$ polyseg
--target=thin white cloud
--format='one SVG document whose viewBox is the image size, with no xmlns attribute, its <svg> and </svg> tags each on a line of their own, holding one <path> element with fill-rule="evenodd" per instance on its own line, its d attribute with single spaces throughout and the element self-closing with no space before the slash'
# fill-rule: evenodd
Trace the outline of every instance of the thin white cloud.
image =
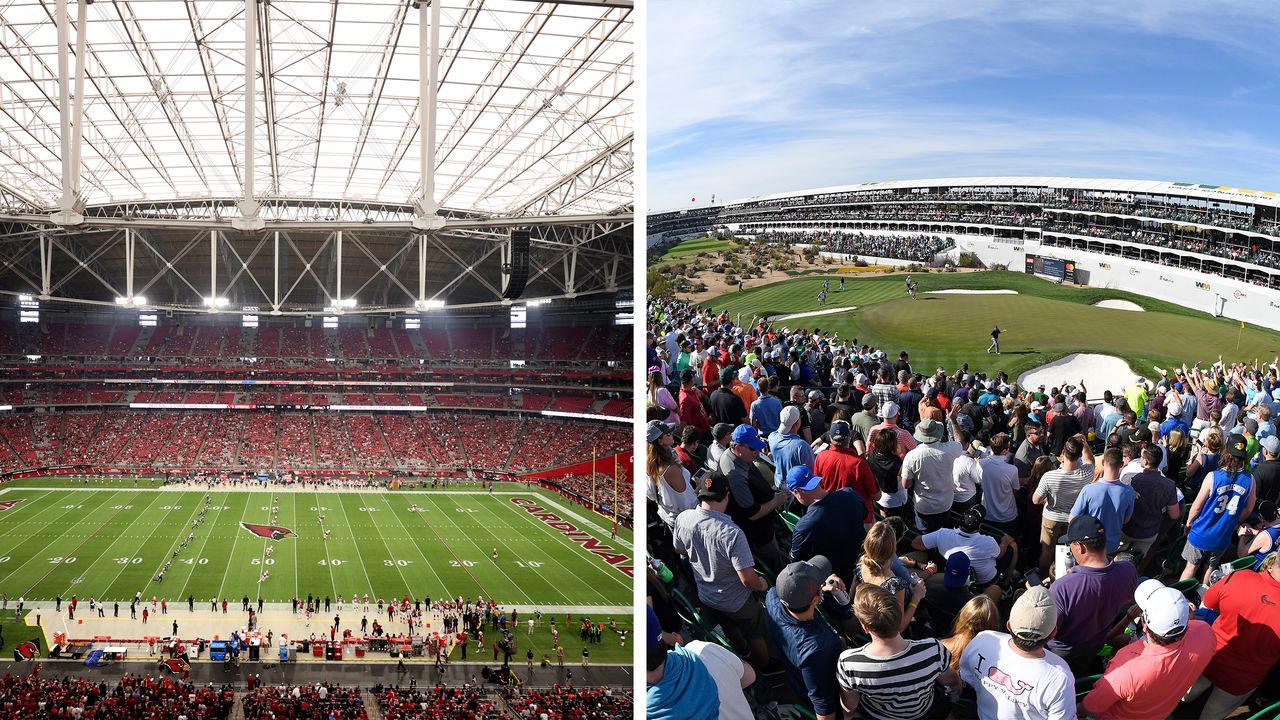
<svg viewBox="0 0 1280 720">
<path fill-rule="evenodd" d="M 714 194 L 719 202 L 775 192 L 882 180 L 988 175 L 1115 177 L 1253 185 L 1260 189 L 1280 187 L 1280 149 L 1243 133 L 1204 135 L 1194 127 L 1160 123 L 1140 126 L 1087 119 L 1041 121 L 1024 117 L 996 120 L 922 116 L 916 112 L 847 121 L 827 128 L 832 134 L 780 142 L 743 143 L 729 152 L 691 164 L 671 163 L 649 169 L 650 210 L 687 206 L 693 196 L 703 205 Z M 1203 177 L 1203 169 L 1224 156 L 1248 158 L 1247 162 L 1233 166 L 1230 176 Z"/>
<path fill-rule="evenodd" d="M 1251 101 L 1259 84 L 1280 70 L 1271 42 L 1256 42 L 1280 30 L 1280 19 L 1263 4 L 1238 2 L 1028 2 L 989 0 L 959 3 L 930 0 L 909 3 L 654 1 L 649 8 L 649 201 L 653 210 L 687 203 L 691 196 L 727 198 L 783 190 L 881 179 L 974 174 L 1100 174 L 1280 186 L 1280 158 L 1270 137 L 1258 138 L 1209 114 L 1203 104 L 1179 106 L 1162 83 L 1150 83 L 1126 65 L 1094 67 L 1131 53 L 1137 68 L 1160 67 L 1160 40 L 1177 41 L 1179 53 L 1214 48 L 1258 65 L 1257 77 L 1222 77 L 1221 103 Z M 1053 114 L 1010 97 L 995 102 L 946 96 L 947 85 L 978 78 L 1017 81 L 1068 76 L 1077 67 L 1113 82 L 1097 91 L 1120 96 L 1099 111 L 1084 92 L 1077 111 Z M 1131 47 L 1110 46 L 1119 30 L 1146 40 Z M 1213 95 L 1199 87 L 1195 99 Z"/>
</svg>

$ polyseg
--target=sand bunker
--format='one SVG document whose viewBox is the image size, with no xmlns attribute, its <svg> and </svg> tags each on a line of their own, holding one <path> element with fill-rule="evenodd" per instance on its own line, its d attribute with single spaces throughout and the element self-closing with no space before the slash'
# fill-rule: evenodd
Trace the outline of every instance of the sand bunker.
<svg viewBox="0 0 1280 720">
<path fill-rule="evenodd" d="M 801 313 L 775 316 L 768 318 L 768 320 L 776 322 L 808 317 L 835 314 L 856 309 L 856 306 L 846 306 L 844 307 L 832 308 Z"/>
<path fill-rule="evenodd" d="M 1123 359 L 1117 357 L 1099 354 L 1072 354 L 1022 374 L 1017 381 L 1023 388 L 1034 389 L 1043 383 L 1048 389 L 1065 383 L 1077 384 L 1083 379 L 1088 392 L 1089 399 L 1100 398 L 1105 390 L 1119 391 L 1138 377 Z"/>
<path fill-rule="evenodd" d="M 928 291 L 924 294 L 947 294 L 970 295 L 1015 295 L 1020 294 L 1016 291 L 1007 289 L 979 290 L 963 289 L 947 289 L 949 290 Z"/>
<path fill-rule="evenodd" d="M 1137 304 L 1127 300 L 1117 299 L 1104 299 L 1093 304 L 1096 307 L 1121 310 L 1139 312 L 1145 312 L 1144 308 Z"/>
</svg>

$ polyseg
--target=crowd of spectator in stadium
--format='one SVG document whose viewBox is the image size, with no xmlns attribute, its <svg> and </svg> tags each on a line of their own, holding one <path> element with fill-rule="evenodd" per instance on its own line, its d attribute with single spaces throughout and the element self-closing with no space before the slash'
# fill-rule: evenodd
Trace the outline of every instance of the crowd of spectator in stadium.
<svg viewBox="0 0 1280 720">
<path fill-rule="evenodd" d="M 264 326 L 252 329 L 226 323 L 215 325 L 162 323 L 145 334 L 136 322 L 112 322 L 112 315 L 80 321 L 49 321 L 40 326 L 5 321 L 0 328 L 0 339 L 11 340 L 0 347 L 0 354 L 41 355 L 46 363 L 55 358 L 117 358 L 156 364 L 200 365 L 252 369 L 323 369 L 350 366 L 400 365 L 403 361 L 421 364 L 467 366 L 483 360 L 503 363 L 516 355 L 509 332 L 499 327 L 447 327 L 417 329 L 353 328 L 332 329 Z M 608 360 L 621 358 L 631 339 L 625 326 L 603 325 L 544 325 L 530 326 L 521 358 L 551 362 Z"/>
<path fill-rule="evenodd" d="M 438 685 L 430 688 L 375 687 L 374 691 L 381 713 L 386 720 L 426 720 L 430 718 L 447 718 L 464 717 L 476 720 L 495 720 L 503 715 L 489 694 L 474 687 L 454 688 Z"/>
<path fill-rule="evenodd" d="M 926 263 L 932 262 L 937 254 L 954 246 L 954 242 L 940 236 L 920 234 L 877 234 L 834 232 L 802 232 L 773 231 L 763 234 L 769 241 L 796 244 L 817 245 L 822 251 L 854 256 L 863 255 L 909 260 Z"/>
<path fill-rule="evenodd" d="M 38 718 L 71 718 L 125 720 L 171 720 L 179 718 L 190 720 L 224 720 L 229 716 L 233 703 L 233 691 L 228 687 L 201 686 L 169 678 L 125 674 L 118 682 L 110 684 L 106 681 L 68 678 L 41 678 L 38 671 L 27 674 L 14 674 L 12 670 L 0 678 L 0 718 L 7 720 L 34 720 Z"/>
<path fill-rule="evenodd" d="M 496 472 L 529 472 L 578 462 L 595 454 L 603 458 L 630 447 L 629 426 L 523 416 L 494 416 L 482 414 L 390 414 L 127 410 L 114 408 L 105 410 L 8 415 L 0 419 L 0 473 L 32 467 L 84 464 L 101 467 L 155 468 L 206 468 L 256 470 L 418 470 L 464 468 Z"/>
<path fill-rule="evenodd" d="M 246 720 L 368 720 L 362 692 L 359 688 L 341 686 L 325 682 L 306 685 L 284 686 L 266 686 L 254 688 L 243 697 L 242 706 Z"/>
<path fill-rule="evenodd" d="M 503 689 L 504 698 L 514 713 L 520 718 L 556 720 L 619 720 L 632 717 L 633 703 L 631 693 L 626 690 L 616 690 L 610 687 L 590 688 L 579 688 L 557 684 L 548 689 L 531 688 L 523 691 Z"/>
<path fill-rule="evenodd" d="M 990 376 L 969 368 L 916 370 L 907 351 L 896 355 L 812 330 L 733 325 L 730 316 L 676 301 L 654 301 L 649 308 L 647 459 L 649 550 L 648 706 L 653 717 L 750 717 L 744 691 L 759 674 L 783 674 L 781 695 L 827 719 L 857 711 L 870 718 L 964 717 L 1051 718 L 1227 717 L 1241 705 L 1280 701 L 1280 635 L 1280 562 L 1280 442 L 1273 419 L 1280 413 L 1280 367 L 1228 362 L 1163 370 L 1158 378 L 1100 392 L 1075 384 L 1021 389 L 999 372 Z"/>
</svg>

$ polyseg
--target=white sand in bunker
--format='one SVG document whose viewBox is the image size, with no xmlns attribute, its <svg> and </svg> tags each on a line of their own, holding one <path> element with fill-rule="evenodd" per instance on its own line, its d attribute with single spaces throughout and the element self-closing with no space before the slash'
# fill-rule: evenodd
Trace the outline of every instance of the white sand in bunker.
<svg viewBox="0 0 1280 720">
<path fill-rule="evenodd" d="M 1019 294 L 1017 291 L 1008 289 L 977 290 L 969 289 L 946 289 L 948 290 L 928 291 L 924 294 L 935 294 L 976 295 L 1015 295 Z"/>
<path fill-rule="evenodd" d="M 1071 354 L 1055 361 L 1023 373 L 1017 380 L 1023 388 L 1034 389 L 1042 384 L 1047 388 L 1061 387 L 1064 383 L 1078 385 L 1083 378 L 1090 399 L 1101 397 L 1105 389 L 1117 392 L 1134 381 L 1138 376 L 1120 357 L 1098 354 Z"/>
<path fill-rule="evenodd" d="M 1116 299 L 1106 299 L 1094 303 L 1093 306 L 1103 308 L 1137 312 L 1145 312 L 1144 308 L 1137 304 L 1128 300 Z"/>
<path fill-rule="evenodd" d="M 776 322 L 808 317 L 835 314 L 855 310 L 857 306 L 848 306 L 844 307 L 832 308 L 822 310 L 791 314 L 774 316 L 767 319 Z"/>
</svg>

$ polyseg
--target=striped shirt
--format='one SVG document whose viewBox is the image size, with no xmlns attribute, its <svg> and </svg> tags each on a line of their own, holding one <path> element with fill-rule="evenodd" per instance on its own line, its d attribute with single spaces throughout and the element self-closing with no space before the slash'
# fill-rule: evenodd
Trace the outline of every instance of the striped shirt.
<svg viewBox="0 0 1280 720">
<path fill-rule="evenodd" d="M 1045 473 L 1033 494 L 1046 499 L 1043 515 L 1044 520 L 1063 523 L 1067 522 L 1071 511 L 1081 490 L 1093 481 L 1095 472 L 1093 464 L 1083 463 L 1074 471 L 1054 470 Z"/>
<path fill-rule="evenodd" d="M 840 655 L 837 665 L 838 681 L 844 690 L 859 692 L 859 707 L 865 715 L 876 720 L 911 720 L 928 716 L 934 700 L 934 687 L 939 677 L 950 666 L 951 654 L 937 639 L 909 640 L 907 648 L 899 654 L 889 657 L 877 657 L 866 654 L 867 646 L 846 650 Z"/>
</svg>

